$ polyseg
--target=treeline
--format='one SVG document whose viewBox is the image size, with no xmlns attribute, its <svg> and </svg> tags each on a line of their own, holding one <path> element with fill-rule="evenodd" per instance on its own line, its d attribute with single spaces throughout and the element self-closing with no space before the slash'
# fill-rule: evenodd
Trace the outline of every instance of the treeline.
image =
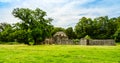
<svg viewBox="0 0 120 63">
<path fill-rule="evenodd" d="M 14 24 L 2 23 L 0 23 L 0 41 L 3 42 L 18 42 L 22 43 L 29 44 L 29 42 L 34 42 L 34 45 L 41 44 L 39 43 L 45 40 L 45 38 L 51 38 L 55 33 L 59 31 L 63 31 L 68 35 L 69 39 L 79 39 L 85 37 L 86 35 L 89 36 L 94 39 L 115 39 L 116 41 L 120 41 L 120 17 L 112 18 L 108 18 L 108 16 L 98 17 L 93 19 L 84 17 L 82 17 L 76 25 L 74 29 L 74 31 L 72 27 L 70 27 L 66 29 L 59 27 L 54 27 L 51 23 L 53 19 L 49 18 L 45 18 L 46 14 L 46 12 L 38 8 L 34 10 L 33 10 L 26 8 L 17 8 L 15 9 L 14 9 L 12 13 L 15 17 L 20 19 L 21 21 Z"/>
<path fill-rule="evenodd" d="M 77 34 L 77 38 L 81 38 L 87 36 L 85 35 L 89 35 L 91 38 L 96 39 L 115 39 L 116 41 L 120 41 L 120 17 L 112 18 L 108 18 L 108 16 L 104 16 L 102 17 L 98 17 L 93 19 L 84 17 L 81 18 L 75 27 L 75 33 Z"/>
</svg>

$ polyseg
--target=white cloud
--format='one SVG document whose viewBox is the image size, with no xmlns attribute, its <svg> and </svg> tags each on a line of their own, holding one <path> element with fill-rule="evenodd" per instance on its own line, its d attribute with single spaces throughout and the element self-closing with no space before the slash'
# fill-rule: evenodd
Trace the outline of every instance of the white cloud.
<svg viewBox="0 0 120 63">
<path fill-rule="evenodd" d="M 9 24 L 15 23 L 19 21 L 21 20 L 18 20 L 16 17 L 15 19 L 11 12 L 13 10 L 11 9 L 10 8 L 8 12 L 8 9 L 2 9 L 0 13 L 0 22 L 4 22 L 11 23 Z"/>
<path fill-rule="evenodd" d="M 1 7 L 0 10 L 1 11 L 3 12 L 0 12 L 0 20 L 1 22 L 5 21 L 11 23 L 18 22 L 18 20 L 14 18 L 11 14 L 11 11 L 15 8 L 19 7 L 22 8 L 20 7 L 35 9 L 37 7 L 41 8 L 42 9 L 47 12 L 48 16 L 48 17 L 52 17 L 54 19 L 53 24 L 56 26 L 66 27 L 65 28 L 69 26 L 75 26 L 75 22 L 76 24 L 80 18 L 84 16 L 86 17 L 90 17 L 93 18 L 98 16 L 102 16 L 109 15 L 109 16 L 114 15 L 116 16 L 117 13 L 120 13 L 119 10 L 120 9 L 119 6 L 118 7 L 116 3 L 111 0 L 109 1 L 113 3 L 113 5 L 109 6 L 108 5 L 106 6 L 102 4 L 101 5 L 96 5 L 93 7 L 83 7 L 82 5 L 96 1 L 97 0 L 48 0 L 50 1 L 46 0 L 0 0 L 0 2 L 12 2 L 11 5 L 12 3 L 12 7 L 4 9 L 4 11 Z M 102 3 L 105 2 L 106 2 L 106 0 L 102 0 Z M 112 4 L 108 2 L 107 2 L 107 4 Z M 113 13 L 114 12 L 116 13 Z"/>
</svg>

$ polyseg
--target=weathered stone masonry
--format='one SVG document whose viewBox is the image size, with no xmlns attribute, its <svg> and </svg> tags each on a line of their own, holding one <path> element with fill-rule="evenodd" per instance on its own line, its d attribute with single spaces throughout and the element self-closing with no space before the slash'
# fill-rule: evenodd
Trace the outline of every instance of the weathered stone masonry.
<svg viewBox="0 0 120 63">
<path fill-rule="evenodd" d="M 78 42 L 74 42 L 73 40 L 67 38 L 69 37 L 63 32 L 56 32 L 58 33 L 54 34 L 53 38 L 47 39 L 44 41 L 44 44 L 50 44 L 63 45 L 115 45 L 115 40 L 111 39 L 100 39 L 102 40 L 95 39 L 91 40 L 93 39 L 88 40 L 88 39 L 81 38 Z"/>
</svg>

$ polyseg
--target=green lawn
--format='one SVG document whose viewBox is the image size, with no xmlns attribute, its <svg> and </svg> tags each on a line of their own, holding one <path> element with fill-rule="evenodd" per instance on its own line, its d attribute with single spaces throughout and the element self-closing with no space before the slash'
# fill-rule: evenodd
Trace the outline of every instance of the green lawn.
<svg viewBox="0 0 120 63">
<path fill-rule="evenodd" d="M 120 45 L 114 46 L 88 46 L 72 45 L 45 45 L 35 46 L 19 45 L 0 45 L 0 63 L 120 63 Z"/>
</svg>

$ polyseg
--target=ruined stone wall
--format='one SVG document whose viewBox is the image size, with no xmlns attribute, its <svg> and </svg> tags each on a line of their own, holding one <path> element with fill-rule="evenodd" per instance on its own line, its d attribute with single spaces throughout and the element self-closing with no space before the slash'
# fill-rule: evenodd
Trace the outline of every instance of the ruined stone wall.
<svg viewBox="0 0 120 63">
<path fill-rule="evenodd" d="M 74 45 L 74 42 L 72 40 L 68 39 L 69 40 L 60 40 L 60 42 L 55 42 L 56 45 Z"/>
<path fill-rule="evenodd" d="M 50 44 L 63 45 L 115 45 L 115 40 L 111 39 L 100 40 L 96 39 L 92 40 L 88 40 L 83 38 L 79 40 L 81 41 L 77 42 L 72 41 L 74 40 L 68 39 L 64 39 L 66 38 L 60 39 L 55 40 L 51 38 L 52 39 L 47 39 L 45 42 L 45 44 Z"/>
<path fill-rule="evenodd" d="M 96 40 L 89 40 L 89 44 L 87 45 L 115 45 L 115 40 L 111 39 L 100 40 L 94 39 Z"/>
<path fill-rule="evenodd" d="M 79 45 L 87 45 L 87 39 L 81 38 L 79 42 Z"/>
</svg>

